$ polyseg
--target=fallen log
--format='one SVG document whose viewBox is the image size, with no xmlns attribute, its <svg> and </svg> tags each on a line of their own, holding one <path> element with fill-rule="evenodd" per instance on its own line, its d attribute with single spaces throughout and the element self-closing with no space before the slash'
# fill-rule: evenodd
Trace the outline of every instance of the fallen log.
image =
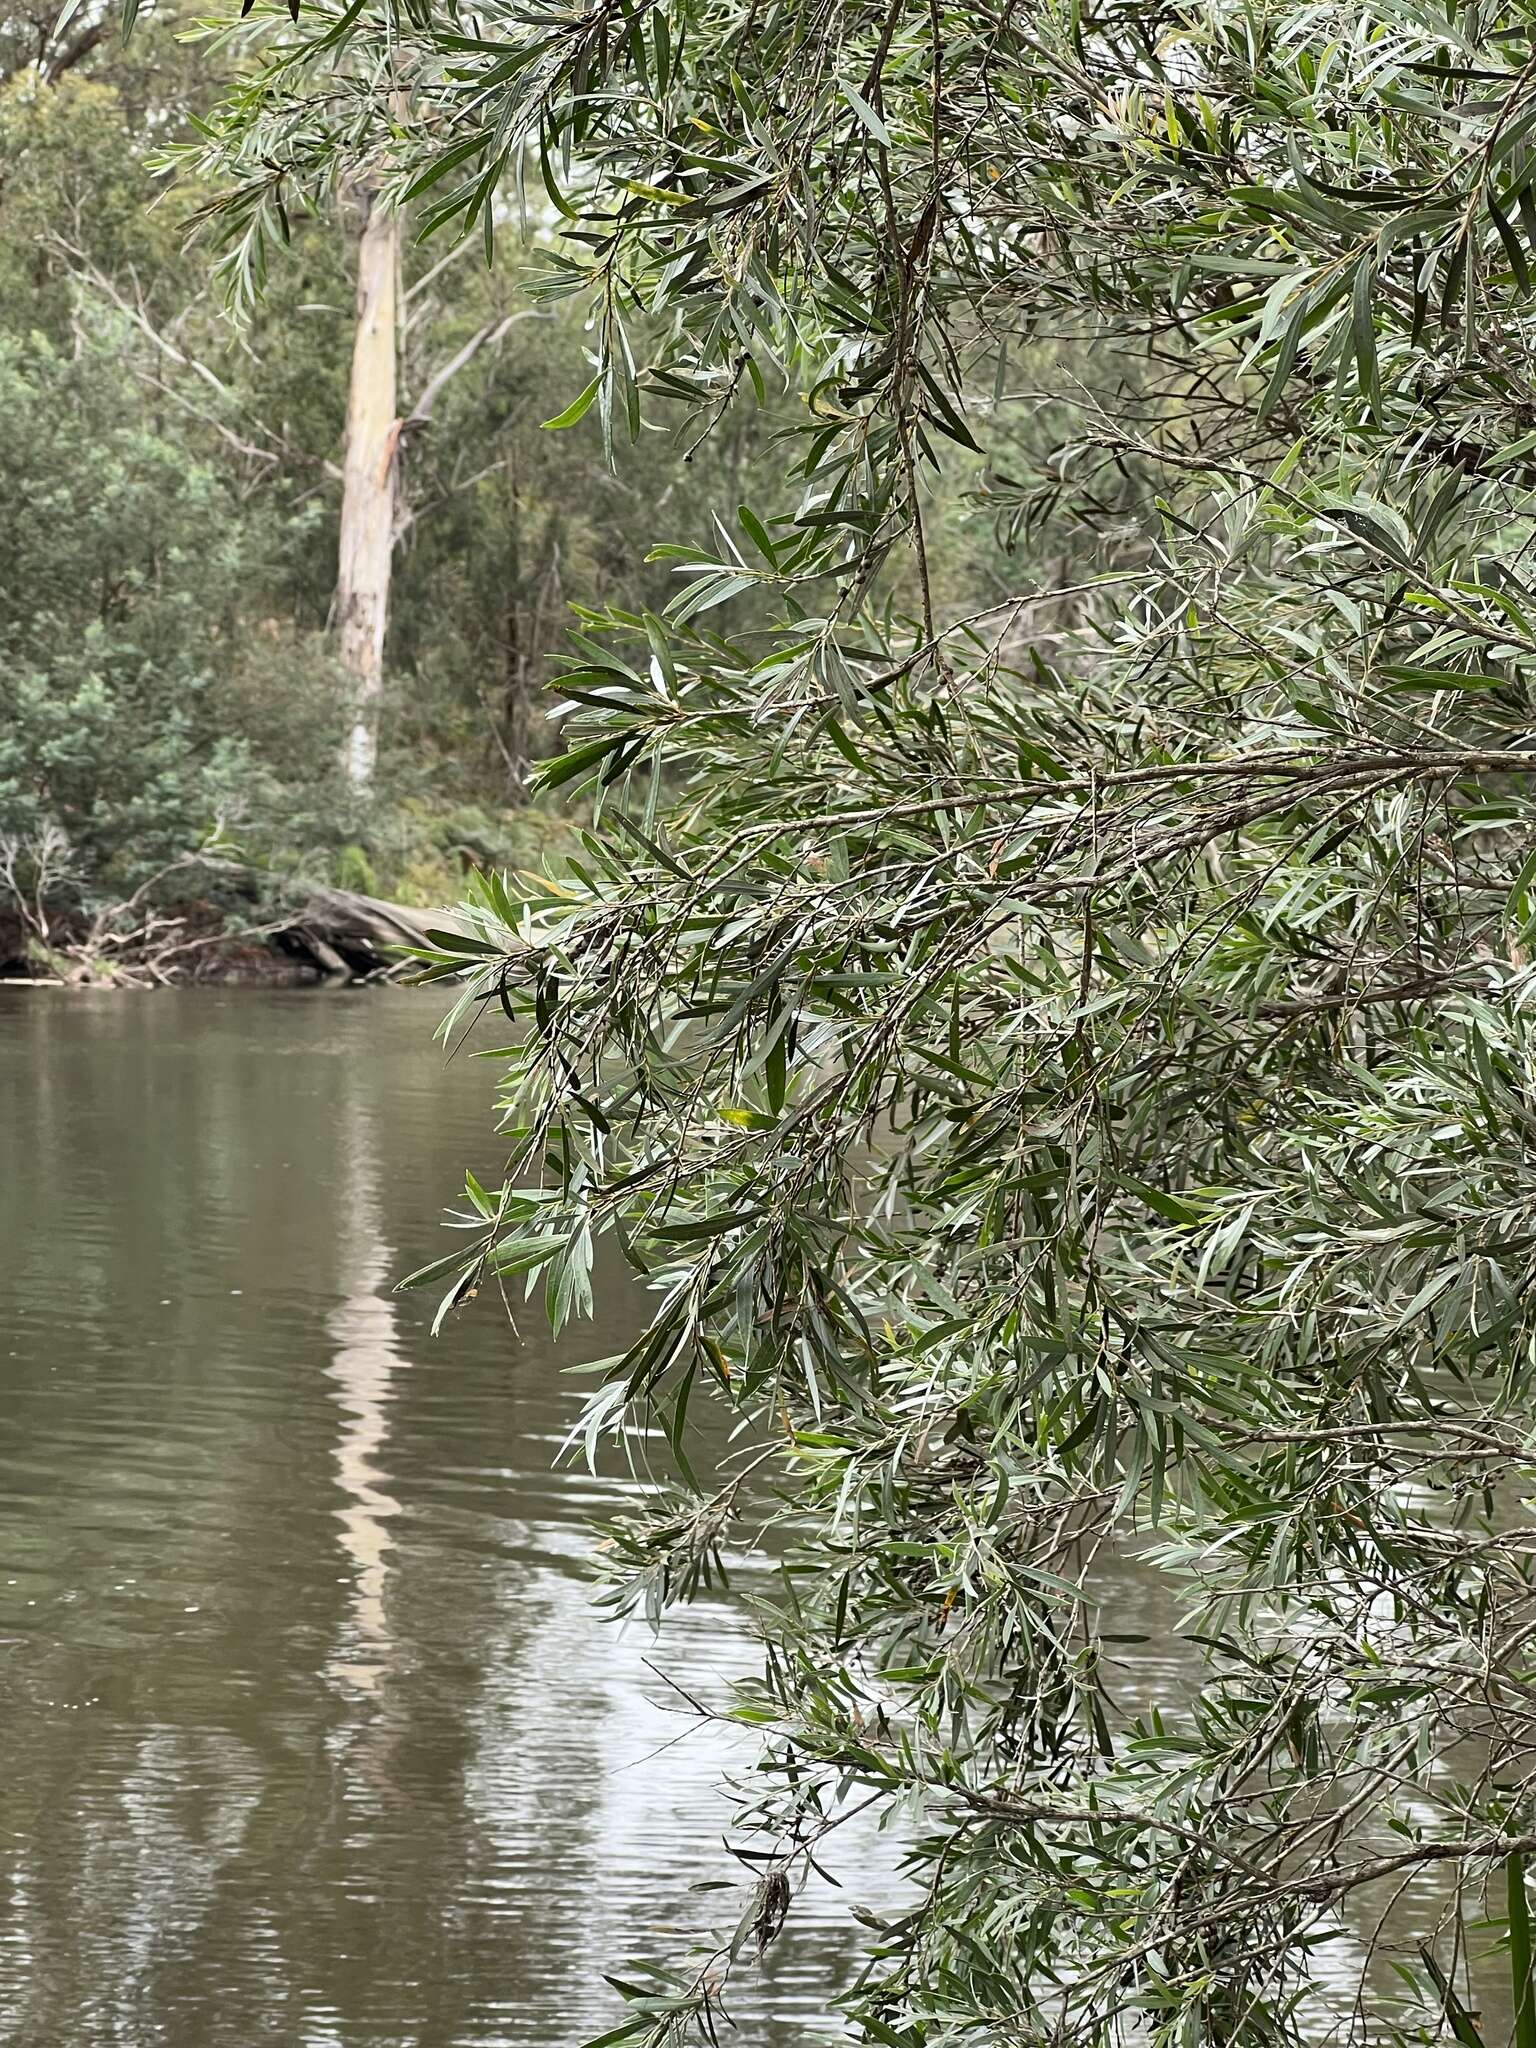
<svg viewBox="0 0 1536 2048">
<path fill-rule="evenodd" d="M 431 945 L 430 930 L 455 927 L 454 909 L 407 906 L 329 884 L 294 878 L 279 883 L 273 903 L 273 877 L 225 858 L 200 857 L 196 866 L 236 880 L 256 916 L 238 921 L 226 906 L 201 898 L 177 898 L 158 909 L 130 901 L 86 926 L 61 920 L 51 934 L 48 948 L 27 945 L 28 933 L 0 921 L 0 976 L 46 986 L 161 986 L 180 981 L 269 983 L 319 980 L 332 983 L 408 978 L 416 964 L 400 950 Z"/>
<path fill-rule="evenodd" d="M 326 884 L 305 884 L 301 901 L 279 927 L 276 938 L 285 951 L 307 957 L 324 979 L 386 979 L 411 971 L 412 962 L 400 956 L 399 947 L 429 945 L 428 928 L 452 922 L 452 911 L 409 907 Z"/>
</svg>

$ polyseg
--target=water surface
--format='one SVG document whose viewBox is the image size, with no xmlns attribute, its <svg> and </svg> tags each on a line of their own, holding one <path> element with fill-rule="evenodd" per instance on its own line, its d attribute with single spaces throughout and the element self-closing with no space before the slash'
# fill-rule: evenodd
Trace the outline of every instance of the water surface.
<svg viewBox="0 0 1536 2048">
<path fill-rule="evenodd" d="M 515 1334 L 486 1302 L 430 1338 L 431 1302 L 392 1283 L 448 1246 L 437 1223 L 467 1164 L 494 1173 L 486 1067 L 432 1045 L 440 995 L 190 992 L 144 996 L 0 990 L 0 1726 L 0 2038 L 21 2048 L 246 2048 L 267 2038 L 300 2048 L 569 2048 L 621 2014 L 600 1973 L 629 1952 L 683 1947 L 668 1930 L 708 1923 L 695 1880 L 730 1876 L 722 1737 L 696 1732 L 647 1659 L 716 1700 L 749 1654 L 724 1606 L 684 1613 L 657 1646 L 643 1625 L 606 1625 L 591 1610 L 588 1520 L 617 1505 L 628 1482 L 555 1464 L 582 1389 L 560 1366 L 620 1348 L 636 1313 L 621 1281 L 599 1290 L 598 1321 L 557 1354 L 536 1305 Z M 818 2037 L 854 1950 L 833 1896 L 809 1897 L 743 2013 L 743 2038 L 776 2048 Z"/>
</svg>

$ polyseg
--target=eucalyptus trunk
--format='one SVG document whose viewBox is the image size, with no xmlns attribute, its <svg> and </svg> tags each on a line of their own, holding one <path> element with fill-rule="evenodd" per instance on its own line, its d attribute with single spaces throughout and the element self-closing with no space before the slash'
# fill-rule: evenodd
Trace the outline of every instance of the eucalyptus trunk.
<svg viewBox="0 0 1536 2048">
<path fill-rule="evenodd" d="M 397 400 L 397 315 L 400 260 L 399 214 L 383 204 L 373 186 L 359 182 L 350 194 L 359 218 L 355 329 L 348 399 L 336 607 L 341 659 L 352 680 L 351 722 L 345 746 L 345 770 L 355 787 L 370 786 L 375 770 L 396 509 L 398 417 Z"/>
</svg>

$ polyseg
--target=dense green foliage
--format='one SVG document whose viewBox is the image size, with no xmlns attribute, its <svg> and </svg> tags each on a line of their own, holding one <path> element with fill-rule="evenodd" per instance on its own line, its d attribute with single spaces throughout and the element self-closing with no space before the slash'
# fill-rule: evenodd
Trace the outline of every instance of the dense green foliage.
<svg viewBox="0 0 1536 2048">
<path fill-rule="evenodd" d="M 559 832 L 558 820 L 526 803 L 529 759 L 549 750 L 539 690 L 573 596 L 660 603 L 667 571 L 644 564 L 638 508 L 672 504 L 685 525 L 710 486 L 752 461 L 750 434 L 688 466 L 666 436 L 655 435 L 622 481 L 609 472 L 595 438 L 541 431 L 582 362 L 579 309 L 530 307 L 516 272 L 409 250 L 399 351 L 401 406 L 431 410 L 405 432 L 381 781 L 364 804 L 339 773 L 346 694 L 330 633 L 352 310 L 351 249 L 340 209 L 300 222 L 256 319 L 239 333 L 227 321 L 203 248 L 186 246 L 186 218 L 209 193 L 168 190 L 153 162 L 197 133 L 192 117 L 215 97 L 222 58 L 171 16 L 147 17 L 126 45 L 88 8 L 58 44 L 18 16 L 0 34 L 0 392 L 7 423 L 0 472 L 0 960 L 39 924 L 68 930 L 140 888 L 148 876 L 219 834 L 275 875 L 315 876 L 427 903 L 448 900 L 466 858 L 524 858 Z M 217 876 L 180 867 L 167 889 L 220 895 Z M 38 50 L 73 50 L 76 31 L 86 44 L 72 64 L 38 68 Z"/>
<path fill-rule="evenodd" d="M 245 641 L 249 620 L 219 596 L 272 571 L 315 520 L 283 520 L 268 502 L 240 503 L 216 470 L 143 420 L 139 395 L 107 337 L 89 343 L 72 362 L 37 336 L 26 342 L 0 341 L 0 391 L 13 484 L 0 500 L 0 546 L 10 571 L 0 603 L 0 831 L 35 842 L 50 822 L 63 829 L 86 874 L 135 887 L 148 871 L 198 843 L 212 825 L 233 833 L 252 817 L 297 817 L 307 773 L 337 745 L 323 718 L 331 694 L 323 662 L 278 633 L 252 649 Z M 317 806 L 332 794 L 323 780 L 310 796 Z M 258 722 L 267 732 L 259 755 L 252 742 Z"/>
<path fill-rule="evenodd" d="M 49 86 L 26 74 L 0 84 L 0 400 L 7 426 L 0 462 L 0 832 L 6 885 L 0 896 L 0 955 L 16 944 L 15 911 L 34 942 L 138 891 L 153 874 L 207 842 L 255 833 L 264 850 L 335 843 L 339 694 L 321 634 L 294 619 L 291 591 L 324 531 L 319 503 L 261 487 L 209 420 L 221 397 L 186 362 L 198 294 L 196 262 L 182 262 L 172 222 L 147 215 L 141 144 L 154 107 L 174 115 L 177 86 L 142 43 L 114 86 L 74 73 Z"/>
<path fill-rule="evenodd" d="M 848 2009 L 859 2037 L 885 2043 L 1231 2041 L 1472 2026 L 1457 1992 L 1486 1881 L 1521 1962 L 1532 1785 L 1532 883 L 1531 270 L 1536 261 L 1531 24 L 1517 8 L 1382 0 L 996 9 L 985 0 L 671 0 L 387 9 L 361 4 L 283 24 L 198 151 L 220 171 L 234 295 L 252 298 L 294 219 L 370 151 L 434 229 L 507 239 L 519 199 L 551 226 L 541 293 L 589 309 L 591 366 L 568 389 L 617 453 L 658 417 L 717 434 L 761 404 L 799 403 L 777 489 L 667 555 L 680 580 L 664 614 L 592 616 L 563 683 L 571 743 L 546 785 L 590 791 L 598 822 L 564 876 L 482 884 L 471 929 L 434 963 L 521 1036 L 505 1065 L 507 1181 L 471 1192 L 466 1249 L 441 1263 L 453 1303 L 486 1278 L 542 1277 L 557 1324 L 588 1301 L 595 1239 L 613 1235 L 652 1287 L 649 1325 L 592 1402 L 589 1442 L 659 1416 L 679 1457 L 679 1486 L 615 1539 L 615 1602 L 662 1608 L 773 1519 L 785 1565 L 758 1613 L 765 1665 L 737 1709 L 765 1742 L 742 1818 L 760 1881 L 717 1956 L 626 1967 L 624 2040 L 663 2042 L 715 2024 L 735 1965 L 774 1940 L 828 1833 L 871 1802 L 900 1822 L 912 1850 L 912 1912 L 879 1928 Z M 1137 1698 L 1097 1604 L 1107 1558 L 1130 1551 L 1207 1666 L 1198 1698 Z M 956 477 L 972 481 L 1033 566 L 966 603 L 935 558 Z M 744 1432 L 718 1471 L 695 1466 L 686 1411 L 708 1394 Z M 1362 1994 L 1329 2010 L 1327 1944 Z"/>
</svg>

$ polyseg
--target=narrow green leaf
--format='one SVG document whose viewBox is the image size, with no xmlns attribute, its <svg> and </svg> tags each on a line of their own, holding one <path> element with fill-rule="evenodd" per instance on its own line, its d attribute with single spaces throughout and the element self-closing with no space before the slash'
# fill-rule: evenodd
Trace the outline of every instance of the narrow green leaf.
<svg viewBox="0 0 1536 2048">
<path fill-rule="evenodd" d="M 778 563 L 777 549 L 765 526 L 748 505 L 743 504 L 738 507 L 738 517 L 744 530 L 772 567 L 777 568 Z"/>
<path fill-rule="evenodd" d="M 545 430 L 562 430 L 575 425 L 584 417 L 596 398 L 603 382 L 603 373 L 599 372 L 577 398 L 559 414 L 541 423 Z"/>
<path fill-rule="evenodd" d="M 1380 385 L 1376 338 L 1371 301 L 1371 287 L 1375 267 L 1369 258 L 1363 258 L 1357 267 L 1353 283 L 1351 309 L 1351 334 L 1358 370 L 1361 390 L 1376 417 L 1380 416 Z"/>
<path fill-rule="evenodd" d="M 1270 372 L 1258 409 L 1258 418 L 1261 423 L 1267 422 L 1278 403 L 1294 367 L 1309 308 L 1308 295 L 1302 292 L 1298 298 L 1277 345 Z"/>
<path fill-rule="evenodd" d="M 1518 290 L 1523 297 L 1530 292 L 1531 276 L 1525 252 L 1508 217 L 1490 191 L 1488 198 L 1488 209 L 1505 251 Z"/>
<path fill-rule="evenodd" d="M 862 124 L 882 148 L 890 149 L 892 140 L 884 121 L 867 99 L 850 84 L 842 83 L 840 88 L 846 101 Z"/>
<path fill-rule="evenodd" d="M 1420 1944 L 1419 1954 L 1439 1996 L 1444 2013 L 1461 2048 L 1487 2048 L 1483 2038 L 1470 2014 L 1432 1952 L 1426 1945 Z"/>
<path fill-rule="evenodd" d="M 486 148 L 487 137 L 483 131 L 462 141 L 443 153 L 435 162 L 422 172 L 406 187 L 403 197 L 405 201 L 410 201 L 437 183 L 452 170 Z"/>
</svg>

